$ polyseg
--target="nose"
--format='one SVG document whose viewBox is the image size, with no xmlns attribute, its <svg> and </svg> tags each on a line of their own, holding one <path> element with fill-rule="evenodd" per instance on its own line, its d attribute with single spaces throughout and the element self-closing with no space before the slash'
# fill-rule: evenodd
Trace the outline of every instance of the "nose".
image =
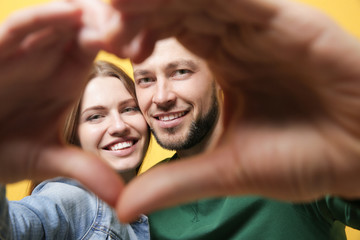
<svg viewBox="0 0 360 240">
<path fill-rule="evenodd" d="M 129 132 L 130 130 L 128 125 L 121 117 L 119 113 L 114 113 L 112 117 L 111 118 L 110 123 L 108 127 L 108 133 L 113 136 L 125 136 L 130 133 Z"/>
<path fill-rule="evenodd" d="M 153 103 L 155 103 L 158 107 L 162 108 L 166 108 L 165 109 L 170 107 L 174 104 L 176 99 L 176 95 L 174 91 L 173 90 L 172 84 L 167 80 L 158 80 L 156 85 L 155 92 L 153 96 Z"/>
</svg>

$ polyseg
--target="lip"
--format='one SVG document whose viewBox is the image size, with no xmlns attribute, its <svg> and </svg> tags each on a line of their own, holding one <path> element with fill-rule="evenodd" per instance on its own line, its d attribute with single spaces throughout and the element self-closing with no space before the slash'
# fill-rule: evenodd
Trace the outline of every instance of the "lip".
<svg viewBox="0 0 360 240">
<path fill-rule="evenodd" d="M 153 117 L 156 121 L 160 128 L 173 128 L 178 126 L 182 123 L 185 118 L 185 116 L 190 112 L 187 110 L 183 110 L 185 111 L 181 111 L 162 113 L 154 114 Z M 170 119 L 168 118 L 172 118 L 168 116 L 176 117 L 174 119 Z M 159 119 L 163 118 L 166 120 L 161 120 Z"/>
<path fill-rule="evenodd" d="M 125 139 L 127 140 L 121 139 L 123 140 L 117 140 L 112 142 L 101 148 L 104 151 L 114 156 L 119 157 L 125 157 L 131 154 L 135 151 L 137 144 L 139 140 L 137 139 Z M 133 144 L 129 147 L 123 148 L 125 149 L 111 150 L 110 147 L 112 146 L 119 143 L 127 142 L 128 141 L 132 141 Z"/>
</svg>

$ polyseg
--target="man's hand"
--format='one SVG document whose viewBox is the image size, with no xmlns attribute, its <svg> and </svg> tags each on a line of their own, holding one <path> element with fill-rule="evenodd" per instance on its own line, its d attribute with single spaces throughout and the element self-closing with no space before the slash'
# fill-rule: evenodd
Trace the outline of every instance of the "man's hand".
<svg viewBox="0 0 360 240">
<path fill-rule="evenodd" d="M 290 201 L 308 201 L 330 194 L 351 198 L 359 198 L 360 166 L 360 67 L 360 42 L 345 32 L 327 17 L 313 9 L 295 2 L 280 0 L 275 1 L 257 0 L 230 1 L 225 4 L 222 0 L 207 1 L 203 0 L 194 1 L 176 0 L 170 1 L 150 0 L 113 0 L 112 4 L 121 11 L 126 28 L 137 29 L 131 32 L 120 32 L 125 39 L 134 39 L 120 46 L 118 52 L 127 52 L 136 61 L 141 61 L 149 55 L 157 39 L 175 35 L 186 47 L 207 60 L 224 92 L 224 132 L 216 149 L 203 155 L 156 167 L 133 181 L 124 191 L 117 208 L 121 220 L 130 220 L 140 213 L 145 213 L 168 206 L 209 196 L 256 194 Z M 141 198 L 137 197 L 141 191 Z"/>
<path fill-rule="evenodd" d="M 96 30 L 97 25 L 85 21 L 90 18 L 79 8 L 70 3 L 60 2 L 56 2 L 20 11 L 9 17 L 0 27 L 0 130 L 1 134 L 0 147 L 0 183 L 7 183 L 26 178 L 39 180 L 60 175 L 78 179 L 110 204 L 114 205 L 119 195 L 123 185 L 116 173 L 101 160 L 94 156 L 84 153 L 78 149 L 65 146 L 61 138 L 63 122 L 67 112 L 73 103 L 79 96 L 86 82 L 87 76 L 97 52 L 91 33 Z M 93 50 L 85 50 L 89 45 Z"/>
</svg>

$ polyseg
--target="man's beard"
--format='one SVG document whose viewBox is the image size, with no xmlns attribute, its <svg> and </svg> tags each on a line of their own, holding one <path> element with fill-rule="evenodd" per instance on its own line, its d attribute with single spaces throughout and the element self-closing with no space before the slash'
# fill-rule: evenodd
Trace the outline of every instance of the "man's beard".
<svg viewBox="0 0 360 240">
<path fill-rule="evenodd" d="M 185 139 L 181 141 L 174 142 L 160 139 L 153 129 L 151 129 L 152 132 L 159 145 L 164 148 L 170 150 L 186 150 L 191 148 L 200 143 L 214 127 L 217 121 L 219 114 L 219 105 L 214 91 L 212 98 L 211 107 L 205 116 L 191 123 L 189 131 Z M 170 128 L 165 130 L 170 134 L 176 134 L 176 128 Z"/>
</svg>

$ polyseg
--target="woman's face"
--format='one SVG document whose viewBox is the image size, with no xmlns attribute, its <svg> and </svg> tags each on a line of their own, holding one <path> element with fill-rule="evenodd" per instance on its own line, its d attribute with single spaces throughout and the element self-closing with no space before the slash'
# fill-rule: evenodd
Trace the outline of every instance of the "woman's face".
<svg viewBox="0 0 360 240">
<path fill-rule="evenodd" d="M 125 172 L 134 170 L 139 166 L 142 161 L 149 143 L 149 136 L 147 124 L 138 107 L 135 100 L 126 89 L 124 85 L 118 78 L 112 77 L 98 77 L 91 80 L 86 87 L 81 104 L 78 134 L 82 148 L 87 151 L 94 153 L 106 160 L 109 164 L 119 172 Z"/>
</svg>

